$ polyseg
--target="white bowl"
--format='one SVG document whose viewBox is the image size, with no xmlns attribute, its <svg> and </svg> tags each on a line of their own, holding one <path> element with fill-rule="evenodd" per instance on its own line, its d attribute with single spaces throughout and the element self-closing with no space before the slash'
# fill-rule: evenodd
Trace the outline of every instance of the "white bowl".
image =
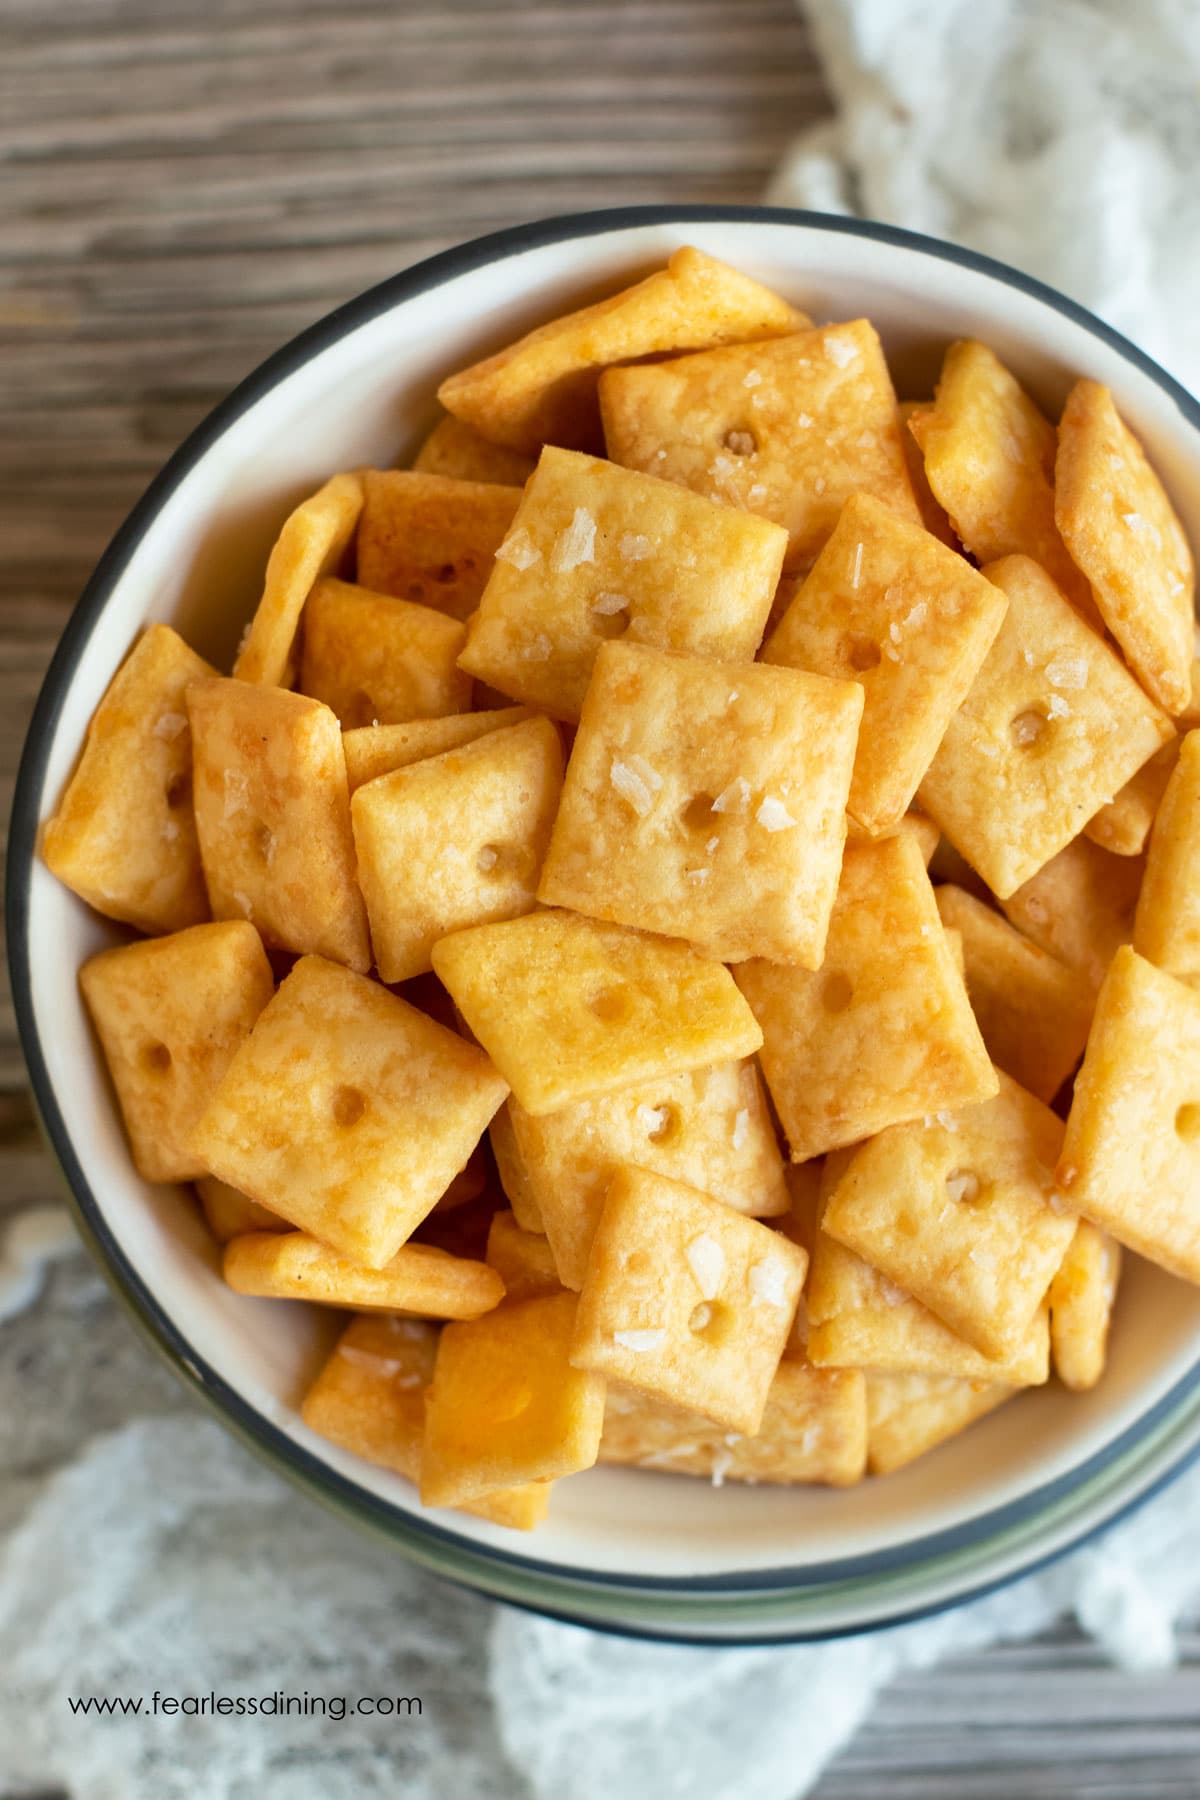
<svg viewBox="0 0 1200 1800">
<path fill-rule="evenodd" d="M 157 478 L 107 551 L 65 630 L 35 712 L 14 802 L 7 915 L 14 994 L 37 1105 L 90 1245 L 129 1304 L 176 1367 L 235 1429 L 309 1490 L 388 1534 L 402 1552 L 460 1581 L 526 1605 L 619 1630 L 709 1641 L 782 1640 L 861 1629 L 941 1607 L 1019 1574 L 1105 1524 L 1177 1471 L 1200 1447 L 1200 1293 L 1130 1258 L 1104 1382 L 1086 1397 L 1052 1386 L 1024 1396 L 902 1473 L 843 1492 L 711 1486 L 673 1476 L 602 1469 L 560 1484 L 546 1525 L 530 1540 L 454 1513 L 422 1513 L 408 1484 L 318 1439 L 301 1423 L 295 1405 L 333 1318 L 228 1291 L 196 1218 L 174 1189 L 146 1185 L 135 1174 L 75 985 L 79 963 L 118 934 L 52 879 L 35 857 L 36 832 L 69 775 L 89 716 L 141 626 L 167 619 L 202 653 L 227 667 L 278 526 L 292 505 L 336 469 L 395 462 L 431 424 L 438 378 L 542 320 L 659 265 L 676 246 L 691 242 L 786 293 L 820 320 L 867 314 L 880 329 L 903 394 L 929 393 L 947 340 L 970 334 L 986 340 L 1053 413 L 1079 373 L 1107 382 L 1161 474 L 1194 540 L 1200 541 L 1200 407 L 1159 368 L 1079 307 L 1013 271 L 951 247 L 874 225 L 798 213 L 706 208 L 639 209 L 558 220 L 489 237 L 410 269 L 322 321 L 272 358 L 207 418 Z"/>
</svg>

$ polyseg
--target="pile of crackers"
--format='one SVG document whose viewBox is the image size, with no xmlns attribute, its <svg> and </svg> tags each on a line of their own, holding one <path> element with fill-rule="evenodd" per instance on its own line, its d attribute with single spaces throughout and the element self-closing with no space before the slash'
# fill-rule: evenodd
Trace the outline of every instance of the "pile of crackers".
<svg viewBox="0 0 1200 1800">
<path fill-rule="evenodd" d="M 106 693 L 42 846 L 48 867 L 92 907 L 143 935 L 91 958 L 79 975 L 140 1173 L 151 1182 L 194 1182 L 232 1287 L 249 1295 L 353 1314 L 301 1404 L 311 1429 L 419 1484 L 422 1500 L 525 1529 L 544 1517 L 555 1481 L 603 1461 L 745 1482 L 847 1484 L 900 1467 L 1028 1386 L 1091 1387 L 1102 1373 L 1123 1245 L 1190 1281 L 1200 1276 L 1200 725 L 1191 553 L 1167 494 L 1105 387 L 1080 378 L 1055 426 L 984 343 L 952 344 L 932 399 L 899 402 L 877 333 L 866 318 L 818 326 L 764 286 L 691 248 L 642 281 L 451 376 L 414 468 L 338 472 L 283 525 L 230 678 L 207 665 L 166 625 L 146 629 Z"/>
</svg>

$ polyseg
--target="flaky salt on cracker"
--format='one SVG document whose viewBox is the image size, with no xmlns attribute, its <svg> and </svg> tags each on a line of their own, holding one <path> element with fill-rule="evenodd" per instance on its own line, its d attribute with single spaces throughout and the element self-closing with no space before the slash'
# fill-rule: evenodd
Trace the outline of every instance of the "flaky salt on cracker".
<svg viewBox="0 0 1200 1800">
<path fill-rule="evenodd" d="M 1067 1388 L 1085 1392 L 1097 1383 L 1105 1369 L 1109 1329 L 1120 1275 L 1121 1246 L 1086 1220 L 1080 1220 L 1075 1235 L 1049 1289 L 1052 1352 L 1056 1374 Z"/>
<path fill-rule="evenodd" d="M 357 580 L 369 589 L 429 607 L 460 621 L 474 612 L 491 573 L 494 555 L 507 533 L 521 497 L 520 487 L 413 471 L 371 471 L 364 471 L 364 503 L 357 536 Z"/>
<path fill-rule="evenodd" d="M 1194 623 L 1194 572 L 1192 554 L 1174 508 L 1136 438 L 1118 414 L 1109 389 L 1094 381 L 1081 379 L 1069 394 L 1058 430 L 1055 519 L 1075 561 L 1089 579 L 1102 617 L 1146 690 L 1169 712 L 1180 714 L 1190 705 Z"/>
<path fill-rule="evenodd" d="M 696 1190 L 628 1165 L 615 1173 L 593 1238 L 571 1346 L 572 1364 L 698 1413 L 730 1430 L 754 1434 L 761 1425 L 768 1394 L 790 1331 L 807 1266 L 807 1254 L 783 1236 Z"/>
<path fill-rule="evenodd" d="M 582 1287 L 592 1238 L 611 1178 L 620 1164 L 634 1164 L 702 1190 L 751 1217 L 778 1216 L 789 1207 L 782 1162 L 759 1074 L 751 1060 L 724 1063 L 622 1088 L 617 1092 L 534 1117 L 511 1101 L 508 1109 L 524 1180 L 550 1244 L 561 1281 L 573 1290 Z"/>
<path fill-rule="evenodd" d="M 319 958 L 306 956 L 295 965 L 227 1070 L 192 1138 L 200 1164 L 342 1254 L 377 1270 L 390 1260 L 463 1166 L 506 1094 L 506 1086 L 484 1053 L 374 983 Z"/>
<path fill-rule="evenodd" d="M 473 1034 L 494 1059 L 524 1110 L 538 1115 L 639 1082 L 754 1054 L 763 1035 L 725 967 L 680 943 L 548 909 L 510 922 L 474 927 L 442 939 L 432 950 L 433 968 L 449 990 Z"/>
<path fill-rule="evenodd" d="M 192 743 L 184 696 L 189 683 L 216 673 L 168 627 L 154 624 L 145 631 L 113 679 L 90 722 L 81 758 L 42 836 L 41 853 L 49 870 L 97 911 L 148 933 L 177 931 L 207 919 L 209 910 L 192 807 Z"/>
<path fill-rule="evenodd" d="M 1182 741 L 1177 767 L 1171 776 L 1154 825 L 1134 924 L 1133 943 L 1138 953 L 1166 971 L 1191 984 L 1200 984 L 1200 732 L 1192 731 Z"/>
<path fill-rule="evenodd" d="M 1039 562 L 1086 617 L 1095 617 L 1088 584 L 1071 559 L 1055 521 L 1054 471 L 1056 448 L 1055 428 L 989 347 L 975 340 L 962 340 L 947 349 L 933 405 L 911 411 L 907 425 L 923 452 L 926 480 L 967 550 L 982 564 L 1019 553 Z"/>
<path fill-rule="evenodd" d="M 859 1148 L 824 1209 L 821 1227 L 929 1308 L 954 1331 L 991 1358 L 1009 1357 L 1023 1340 L 1074 1232 L 1075 1220 L 1062 1210 L 1055 1192 L 1054 1170 L 1062 1142 L 1063 1125 L 1055 1114 L 1002 1073 L 996 1098 L 921 1122 L 892 1127 Z"/>
<path fill-rule="evenodd" d="M 603 367 L 652 355 L 774 337 L 808 323 L 805 316 L 762 285 L 693 247 L 682 247 L 670 257 L 667 268 L 606 299 L 543 324 L 506 349 L 444 380 L 437 396 L 448 411 L 496 441 L 535 456 L 545 443 L 594 448 L 600 438 L 595 389 Z"/>
<path fill-rule="evenodd" d="M 1145 859 L 1112 855 L 1082 836 L 1078 837 L 1001 903 L 1006 917 L 1025 936 L 1082 975 L 1095 995 L 1119 946 L 1131 940 Z"/>
<path fill-rule="evenodd" d="M 1082 1056 L 1094 1005 L 1094 991 L 1086 978 L 1012 927 L 1003 916 L 957 887 L 945 884 L 934 891 L 942 921 L 961 932 L 967 992 L 991 1060 L 1037 1097 L 1049 1105 Z"/>
<path fill-rule="evenodd" d="M 701 1415 L 674 1407 L 618 1383 L 609 1383 L 599 1461 L 704 1478 L 718 1488 L 725 1483 L 854 1485 L 865 1473 L 867 1430 L 865 1379 L 859 1370 L 819 1370 L 797 1361 L 781 1362 L 770 1388 L 759 1430 L 752 1436 L 724 1430 Z"/>
<path fill-rule="evenodd" d="M 963 705 L 951 721 L 919 792 L 922 805 L 1000 899 L 1006 899 L 1076 837 L 1084 825 L 1174 733 L 1168 717 L 1148 698 L 1106 644 L 1087 627 L 1043 569 L 1026 557 L 1010 557 L 986 566 L 985 575 L 1004 590 L 1010 604 L 1002 627 Z"/>
<path fill-rule="evenodd" d="M 1057 1176 L 1069 1204 L 1131 1249 L 1184 1278 L 1200 1280 L 1200 994 L 1124 946 L 1117 952 L 1099 995 L 1084 1062 L 1077 1079 Z"/>
<path fill-rule="evenodd" d="M 845 839 L 845 808 L 863 703 L 859 685 L 789 669 L 719 663 L 622 644 L 604 645 L 597 658 L 539 888 L 541 901 L 691 941 L 730 962 L 758 955 L 816 968 L 821 962 Z"/>
<path fill-rule="evenodd" d="M 239 1292 L 267 1298 L 298 1300 L 335 1307 L 407 1313 L 432 1318 L 471 1319 L 494 1308 L 503 1297 L 503 1282 L 494 1270 L 481 1262 L 457 1257 L 429 1244 L 405 1245 L 379 1267 L 366 1267 L 305 1232 L 252 1234 L 234 1239 L 226 1246 L 223 1269 L 226 1281 Z"/>
<path fill-rule="evenodd" d="M 366 902 L 375 962 L 383 982 L 401 982 L 431 968 L 431 948 L 439 938 L 470 925 L 511 918 L 533 910 L 538 881 L 561 789 L 562 756 L 558 730 L 542 717 L 488 734 L 462 747 L 403 767 L 358 787 L 351 804 L 360 885 Z"/>
<path fill-rule="evenodd" d="M 529 708 L 515 706 L 434 718 L 423 718 L 396 725 L 367 726 L 342 732 L 348 784 L 352 793 L 365 783 L 394 770 L 460 748 L 496 730 L 515 725 L 532 716 Z"/>
<path fill-rule="evenodd" d="M 302 1402 L 301 1415 L 311 1431 L 365 1459 L 419 1483 L 424 1426 L 424 1393 L 434 1371 L 438 1338 L 437 1327 L 419 1319 L 364 1315 L 352 1319 Z M 545 1518 L 552 1484 L 539 1481 L 504 1490 L 464 1503 L 461 1510 L 516 1529 L 531 1529 Z"/>
<path fill-rule="evenodd" d="M 750 661 L 760 641 L 786 550 L 786 534 L 766 520 L 721 508 L 679 487 L 576 452 L 546 448 L 495 561 L 461 659 L 461 667 L 505 693 L 567 720 L 578 719 L 597 653 L 607 640 L 619 638 L 657 648 L 738 662 Z"/>
<path fill-rule="evenodd" d="M 865 703 L 847 809 L 873 835 L 895 825 L 905 813 L 958 708 L 962 705 L 1008 610 L 1005 594 L 929 533 L 868 494 L 851 495 L 831 536 L 764 649 L 764 660 L 861 684 Z"/>
<path fill-rule="evenodd" d="M 878 842 L 847 845 L 823 966 L 816 972 L 759 961 L 737 965 L 736 978 L 763 1030 L 762 1067 L 796 1162 L 874 1134 L 888 1125 L 985 1098 L 996 1092 L 996 1079 L 947 943 L 918 846 L 909 833 Z"/>
<path fill-rule="evenodd" d="M 877 333 L 865 319 L 805 331 L 765 344 L 735 347 L 666 362 L 612 370 L 601 379 L 600 392 L 608 454 L 617 462 L 681 484 L 712 499 L 774 520 L 789 532 L 788 570 L 804 568 L 828 537 L 848 496 L 867 491 L 917 524 L 921 522 L 901 444 L 896 399 Z"/>
<path fill-rule="evenodd" d="M 412 463 L 413 471 L 474 483 L 521 487 L 533 470 L 534 458 L 487 439 L 473 427 L 447 413 L 434 426 L 423 441 Z"/>
<path fill-rule="evenodd" d="M 268 560 L 263 593 L 235 662 L 233 673 L 237 679 L 269 686 L 288 686 L 294 673 L 294 642 L 305 602 L 318 578 L 339 571 L 358 524 L 363 502 L 363 482 L 358 474 L 334 475 L 318 492 L 300 504 L 287 518 Z"/>
<path fill-rule="evenodd" d="M 958 1378 L 915 1374 L 904 1375 L 869 1372 L 866 1378 L 868 1422 L 868 1464 L 871 1474 L 883 1475 L 895 1472 L 952 1437 L 1012 1397 L 1018 1390 L 1000 1383 L 962 1380 Z"/>
<path fill-rule="evenodd" d="M 206 883 L 214 917 L 251 919 L 268 947 L 326 956 L 365 973 L 371 964 L 365 909 L 356 879 L 349 799 L 341 734 L 335 715 L 323 704 L 300 695 L 235 680 L 213 679 L 192 684 L 186 696 L 193 741 L 195 816 Z"/>
<path fill-rule="evenodd" d="M 150 1181 L 188 1180 L 206 1173 L 207 1164 L 192 1148 L 191 1134 L 233 1058 L 273 993 L 272 973 L 259 936 L 249 923 L 198 924 L 172 935 L 115 947 L 90 958 L 80 969 L 79 983 L 108 1065 L 138 1172 Z"/>
<path fill-rule="evenodd" d="M 577 1302 L 575 1295 L 559 1294 L 508 1303 L 470 1324 L 448 1326 L 441 1334 L 432 1383 L 426 1395 L 426 1419 L 421 1468 L 421 1498 L 426 1505 L 459 1505 L 489 1492 L 533 1480 L 547 1481 L 590 1467 L 596 1462 L 603 1420 L 605 1384 L 601 1378 L 573 1367 L 568 1359 Z"/>
<path fill-rule="evenodd" d="M 435 610 L 327 577 L 316 584 L 306 604 L 304 634 L 298 686 L 301 692 L 326 703 L 337 715 L 343 729 L 395 724 L 465 711 L 471 704 L 472 682 L 456 665 L 465 640 L 465 627 Z"/>
</svg>

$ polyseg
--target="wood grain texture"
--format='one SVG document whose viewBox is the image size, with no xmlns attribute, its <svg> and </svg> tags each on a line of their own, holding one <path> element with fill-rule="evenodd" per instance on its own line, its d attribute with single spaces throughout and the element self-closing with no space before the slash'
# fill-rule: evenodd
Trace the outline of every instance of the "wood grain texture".
<svg viewBox="0 0 1200 1800">
<path fill-rule="evenodd" d="M 822 82 L 792 0 L 348 0 L 0 0 L 0 148 L 3 206 L 0 258 L 0 816 L 6 817 L 19 749 L 41 675 L 70 607 L 109 536 L 164 458 L 219 397 L 284 339 L 363 287 L 456 240 L 537 216 L 628 202 L 753 201 L 791 133 L 826 110 Z M 1200 1793 L 1200 1635 L 1188 1636 L 1181 1671 L 1148 1684 L 1120 1676 L 1065 1628 L 1049 1642 L 995 1651 L 897 1682 L 817 1790 L 818 1800 L 990 1800 L 1158 1800 Z M 56 1197 L 57 1179 L 38 1145 L 6 997 L 0 1007 L 0 1196 L 6 1209 Z"/>
</svg>

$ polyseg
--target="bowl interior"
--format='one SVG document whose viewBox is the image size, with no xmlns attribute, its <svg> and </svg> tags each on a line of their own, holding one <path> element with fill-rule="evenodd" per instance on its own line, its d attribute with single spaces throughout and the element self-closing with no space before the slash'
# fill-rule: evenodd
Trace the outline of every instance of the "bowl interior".
<svg viewBox="0 0 1200 1800">
<path fill-rule="evenodd" d="M 691 241 L 787 293 L 819 319 L 868 315 L 883 334 L 902 398 L 928 394 L 947 340 L 968 334 L 985 338 L 1049 408 L 1057 408 L 1076 373 L 1107 381 L 1166 481 L 1193 539 L 1200 542 L 1200 436 L 1171 393 L 1117 346 L 1041 296 L 917 247 L 812 225 L 742 219 L 577 227 L 560 241 L 535 236 L 525 248 L 467 251 L 425 285 L 421 272 L 354 316 L 226 408 L 219 428 L 147 515 L 128 559 L 77 622 L 57 676 L 56 709 L 46 723 L 38 816 L 49 814 L 72 767 L 89 716 L 143 623 L 168 619 L 204 654 L 226 666 L 256 597 L 268 548 L 289 507 L 336 469 L 397 461 L 431 423 L 438 377 L 536 322 L 660 263 L 675 246 Z M 815 1568 L 888 1551 L 981 1519 L 1103 1454 L 1200 1362 L 1200 1293 L 1131 1258 L 1114 1329 L 1109 1372 L 1097 1391 L 1078 1398 L 1051 1387 L 1023 1397 L 903 1473 L 849 1492 L 722 1488 L 651 1473 L 596 1470 L 559 1487 L 548 1523 L 529 1541 L 460 1515 L 436 1514 L 437 1523 L 473 1542 L 561 1567 L 665 1579 Z M 110 1234 L 201 1365 L 208 1365 L 275 1430 L 399 1510 L 419 1513 L 409 1486 L 315 1438 L 297 1418 L 296 1402 L 337 1318 L 237 1296 L 223 1286 L 202 1228 L 178 1191 L 147 1186 L 133 1172 L 76 988 L 79 962 L 117 935 L 35 864 L 29 875 L 31 1005 L 53 1099 L 50 1123 L 67 1137 Z"/>
</svg>

